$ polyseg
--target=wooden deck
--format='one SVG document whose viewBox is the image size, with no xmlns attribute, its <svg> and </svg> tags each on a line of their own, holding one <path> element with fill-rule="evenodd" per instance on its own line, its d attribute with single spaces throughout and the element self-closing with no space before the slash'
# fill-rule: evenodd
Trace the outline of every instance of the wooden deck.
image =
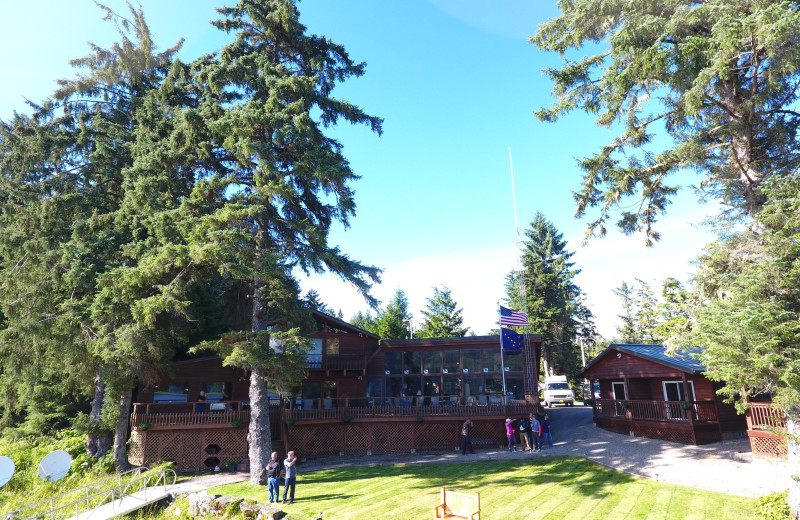
<svg viewBox="0 0 800 520">
<path fill-rule="evenodd" d="M 785 436 L 787 428 L 787 418 L 785 412 L 771 403 L 750 403 L 746 415 L 748 430 L 748 435 L 753 453 L 775 457 L 787 457 L 788 449 Z"/>
</svg>

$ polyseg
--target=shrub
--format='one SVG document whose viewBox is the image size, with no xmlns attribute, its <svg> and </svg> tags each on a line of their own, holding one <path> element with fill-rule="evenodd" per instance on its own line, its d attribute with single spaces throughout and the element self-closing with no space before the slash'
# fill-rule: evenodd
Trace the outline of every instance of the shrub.
<svg viewBox="0 0 800 520">
<path fill-rule="evenodd" d="M 241 426 L 242 422 L 240 419 L 234 419 L 231 421 L 231 425 L 233 428 L 237 428 Z"/>
<path fill-rule="evenodd" d="M 754 511 L 757 518 L 765 520 L 788 520 L 790 517 L 790 508 L 788 504 L 788 495 L 789 491 L 788 489 L 781 493 L 775 492 L 757 499 L 754 505 Z"/>
</svg>

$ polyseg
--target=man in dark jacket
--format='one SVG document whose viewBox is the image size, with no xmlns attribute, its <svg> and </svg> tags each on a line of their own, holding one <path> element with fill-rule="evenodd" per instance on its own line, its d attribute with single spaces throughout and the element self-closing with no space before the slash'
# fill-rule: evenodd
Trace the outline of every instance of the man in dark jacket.
<svg viewBox="0 0 800 520">
<path fill-rule="evenodd" d="M 283 470 L 282 462 L 279 458 L 277 452 L 273 452 L 270 459 L 267 464 L 266 470 L 269 495 L 269 503 L 278 502 L 280 489 L 280 476 Z"/>
<path fill-rule="evenodd" d="M 472 420 L 468 416 L 462 426 L 461 435 L 461 454 L 466 455 L 468 449 L 470 454 L 474 453 L 470 437 L 473 426 Z"/>
</svg>

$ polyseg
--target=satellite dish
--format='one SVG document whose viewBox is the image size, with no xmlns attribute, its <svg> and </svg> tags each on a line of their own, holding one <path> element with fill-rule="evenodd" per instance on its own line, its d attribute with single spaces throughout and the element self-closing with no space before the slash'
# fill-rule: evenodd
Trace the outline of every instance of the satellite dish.
<svg viewBox="0 0 800 520">
<path fill-rule="evenodd" d="M 15 472 L 15 465 L 12 459 L 8 457 L 4 456 L 0 456 L 0 489 L 11 479 Z"/>
<path fill-rule="evenodd" d="M 70 469 L 72 461 L 71 457 L 68 452 L 61 450 L 54 450 L 43 458 L 39 465 L 38 470 L 39 477 L 46 481 L 56 481 L 64 477 Z"/>
</svg>

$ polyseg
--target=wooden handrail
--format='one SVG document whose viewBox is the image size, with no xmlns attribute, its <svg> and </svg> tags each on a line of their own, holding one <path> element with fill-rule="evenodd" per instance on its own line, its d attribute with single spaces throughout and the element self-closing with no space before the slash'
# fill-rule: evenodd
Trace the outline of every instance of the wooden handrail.
<svg viewBox="0 0 800 520">
<path fill-rule="evenodd" d="M 713 423 L 718 421 L 714 400 L 692 401 L 688 404 L 678 401 L 629 400 L 597 399 L 593 402 L 594 416 L 644 421 L 652 421 L 690 423 Z"/>
<path fill-rule="evenodd" d="M 746 415 L 747 425 L 749 430 L 768 430 L 772 428 L 785 430 L 787 427 L 787 419 L 785 411 L 771 403 L 749 403 Z"/>
</svg>

